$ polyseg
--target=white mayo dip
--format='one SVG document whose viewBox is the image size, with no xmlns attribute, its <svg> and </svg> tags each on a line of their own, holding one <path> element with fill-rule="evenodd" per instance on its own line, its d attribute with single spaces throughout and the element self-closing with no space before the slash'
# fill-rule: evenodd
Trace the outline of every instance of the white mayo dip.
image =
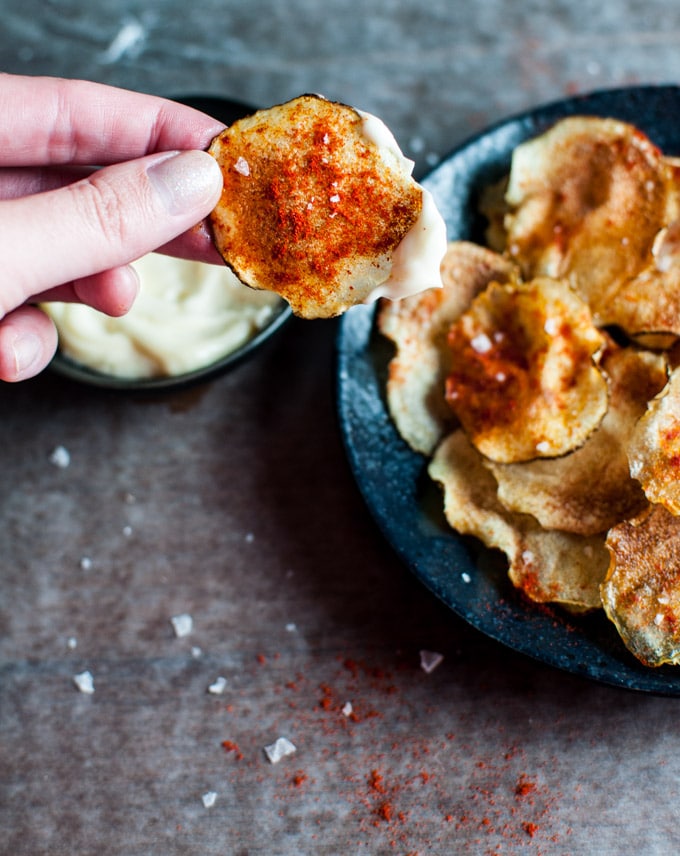
<svg viewBox="0 0 680 856">
<path fill-rule="evenodd" d="M 446 225 L 429 191 L 422 187 L 422 207 L 419 217 L 392 254 L 392 262 L 388 277 L 373 290 L 365 302 L 369 303 L 381 297 L 398 300 L 433 287 L 442 287 L 440 267 L 447 248 L 447 238 Z M 404 156 L 391 131 L 380 119 L 368 113 L 357 110 L 362 119 L 362 134 L 379 148 L 384 158 L 403 173 L 411 176 L 415 162 Z"/>
<path fill-rule="evenodd" d="M 134 262 L 141 281 L 139 293 L 131 309 L 124 317 L 112 318 L 89 307 L 73 303 L 48 303 L 42 307 L 55 321 L 59 334 L 59 347 L 65 355 L 78 362 L 105 374 L 133 379 L 179 375 L 210 364 L 243 345 L 268 323 L 283 301 L 273 293 L 253 290 L 242 284 L 229 268 L 151 253 Z"/>
</svg>

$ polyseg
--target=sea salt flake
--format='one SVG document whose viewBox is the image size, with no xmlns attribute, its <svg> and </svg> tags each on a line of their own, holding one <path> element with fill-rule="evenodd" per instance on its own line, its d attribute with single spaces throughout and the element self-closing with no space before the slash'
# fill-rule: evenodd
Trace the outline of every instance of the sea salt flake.
<svg viewBox="0 0 680 856">
<path fill-rule="evenodd" d="M 285 628 L 288 633 L 296 632 L 297 628 L 296 624 L 291 622 L 291 623 L 286 624 Z"/>
<path fill-rule="evenodd" d="M 214 806 L 217 798 L 217 792 L 211 791 L 202 795 L 202 801 L 205 808 L 210 808 Z"/>
<path fill-rule="evenodd" d="M 353 712 L 353 707 L 351 702 L 347 701 L 343 706 L 341 710 L 342 714 L 346 717 L 350 717 Z"/>
<path fill-rule="evenodd" d="M 73 681 L 78 690 L 82 693 L 87 694 L 93 694 L 95 690 L 93 678 L 91 672 L 86 670 L 73 676 Z"/>
<path fill-rule="evenodd" d="M 548 441 L 539 441 L 535 447 L 537 452 L 542 453 L 548 452 L 550 448 L 550 445 Z"/>
<path fill-rule="evenodd" d="M 208 688 L 209 693 L 218 695 L 223 693 L 226 687 L 227 683 L 226 678 L 219 676 Z"/>
<path fill-rule="evenodd" d="M 234 170 L 240 174 L 246 177 L 250 175 L 250 169 L 249 165 L 247 161 L 243 156 L 239 156 L 234 165 Z"/>
<path fill-rule="evenodd" d="M 191 649 L 191 655 L 196 659 L 200 658 L 201 657 L 203 652 L 201 648 L 197 646 L 193 646 Z"/>
<path fill-rule="evenodd" d="M 420 650 L 420 664 L 422 669 L 428 674 L 432 672 L 440 665 L 444 658 L 441 653 L 427 650 Z"/>
<path fill-rule="evenodd" d="M 484 333 L 480 333 L 473 337 L 470 343 L 474 351 L 481 354 L 486 353 L 492 349 L 492 342 L 488 335 Z"/>
<path fill-rule="evenodd" d="M 62 469 L 67 468 L 70 464 L 70 453 L 63 445 L 59 445 L 54 448 L 49 457 L 49 461 L 55 466 Z"/>
<path fill-rule="evenodd" d="M 124 536 L 129 538 L 132 534 L 133 530 L 131 526 L 129 525 L 125 525 L 122 530 Z"/>
<path fill-rule="evenodd" d="M 85 571 L 91 570 L 93 566 L 93 560 L 87 556 L 83 556 L 80 561 L 80 568 Z"/>
<path fill-rule="evenodd" d="M 655 615 L 654 620 L 654 625 L 659 626 L 663 623 L 664 619 L 664 615 L 661 613 L 659 613 Z"/>
<path fill-rule="evenodd" d="M 338 203 L 340 200 L 340 195 L 336 193 L 330 197 L 329 196 L 329 201 L 332 203 Z"/>
<path fill-rule="evenodd" d="M 559 321 L 554 318 L 547 318 L 544 324 L 544 330 L 547 334 L 552 336 L 556 335 L 559 331 L 560 327 Z"/>
<path fill-rule="evenodd" d="M 469 584 L 471 581 L 471 576 L 466 572 L 462 572 L 461 574 L 461 578 L 464 583 Z"/>
<path fill-rule="evenodd" d="M 77 639 L 74 637 L 70 637 L 67 641 L 67 646 L 70 650 L 74 650 L 77 646 Z"/>
<path fill-rule="evenodd" d="M 287 756 L 294 754 L 296 751 L 296 746 L 289 740 L 285 737 L 279 737 L 275 742 L 264 747 L 264 751 L 270 763 L 275 764 Z"/>
<path fill-rule="evenodd" d="M 658 603 L 662 605 L 669 605 L 671 599 L 667 596 L 663 595 L 664 596 L 659 596 L 657 599 Z"/>
<path fill-rule="evenodd" d="M 184 613 L 171 617 L 170 622 L 171 620 L 176 637 L 181 638 L 187 636 L 192 632 L 193 626 L 193 620 L 191 615 Z"/>
<path fill-rule="evenodd" d="M 524 550 L 521 555 L 521 559 L 528 564 L 532 563 L 535 559 L 533 552 L 529 550 Z"/>
</svg>

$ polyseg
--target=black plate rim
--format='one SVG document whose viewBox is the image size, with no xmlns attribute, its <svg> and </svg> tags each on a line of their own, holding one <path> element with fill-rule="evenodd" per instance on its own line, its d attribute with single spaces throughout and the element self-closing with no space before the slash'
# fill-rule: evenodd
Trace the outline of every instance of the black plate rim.
<svg viewBox="0 0 680 856">
<path fill-rule="evenodd" d="M 476 567 L 470 541 L 424 517 L 419 494 L 425 475 L 426 459 L 406 447 L 391 422 L 384 399 L 385 344 L 376 343 L 374 327 L 375 306 L 357 306 L 345 314 L 340 322 L 336 343 L 336 406 L 342 440 L 356 484 L 374 521 L 403 564 L 460 618 L 494 641 L 543 664 L 604 685 L 661 696 L 680 697 L 680 668 L 669 666 L 649 668 L 642 665 L 625 649 L 613 626 L 601 615 L 573 619 L 558 608 L 543 608 L 530 603 L 505 580 L 495 603 L 484 603 L 485 591 L 475 589 L 476 582 L 461 584 L 463 574 Z M 437 197 L 446 182 L 454 181 L 457 193 L 471 194 L 489 180 L 500 178 L 509 166 L 510 152 L 519 141 L 533 136 L 567 114 L 607 115 L 638 123 L 644 130 L 667 114 L 668 103 L 680 106 L 679 85 L 646 85 L 606 89 L 554 101 L 506 118 L 475 134 L 453 149 L 421 182 Z M 475 219 L 468 210 L 456 220 L 456 212 L 443 211 L 451 239 L 469 237 Z M 447 561 L 450 569 L 444 574 L 433 569 L 433 563 Z M 680 130 L 677 135 L 676 151 L 668 150 L 667 154 L 680 154 Z M 399 470 L 404 476 L 402 485 L 397 482 Z M 652 117 L 641 122 L 640 115 Z M 386 486 L 395 494 L 387 496 Z"/>
</svg>

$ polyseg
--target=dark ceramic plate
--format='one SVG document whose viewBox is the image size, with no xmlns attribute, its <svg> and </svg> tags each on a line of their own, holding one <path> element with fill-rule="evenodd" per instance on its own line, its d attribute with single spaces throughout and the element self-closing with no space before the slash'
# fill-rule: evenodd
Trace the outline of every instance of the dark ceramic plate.
<svg viewBox="0 0 680 856">
<path fill-rule="evenodd" d="M 275 312 L 267 325 L 241 346 L 209 365 L 178 375 L 138 379 L 121 378 L 94 370 L 69 358 L 58 351 L 50 364 L 50 369 L 72 380 L 103 388 L 143 392 L 175 390 L 212 379 L 230 369 L 249 357 L 285 323 L 292 315 L 290 307 L 282 301 L 280 309 Z M 173 99 L 209 114 L 228 126 L 238 119 L 253 112 L 254 108 L 240 102 L 212 96 L 183 96 Z"/>
<path fill-rule="evenodd" d="M 472 540 L 458 536 L 444 522 L 440 492 L 426 477 L 426 459 L 410 450 L 396 432 L 388 413 L 384 396 L 387 367 L 393 349 L 374 329 L 374 308 L 357 306 L 344 316 L 339 329 L 337 387 L 339 415 L 350 464 L 365 501 L 386 538 L 413 573 L 453 611 L 483 633 L 517 651 L 571 673 L 616 686 L 663 695 L 680 696 L 680 667 L 645 668 L 625 649 L 614 627 L 601 613 L 576 619 L 559 610 L 530 604 L 509 583 L 504 562 Z M 447 223 L 449 239 L 482 240 L 483 225 L 476 214 L 478 193 L 484 186 L 501 178 L 508 171 L 514 146 L 542 132 L 560 117 L 576 114 L 611 116 L 636 124 L 667 154 L 680 155 L 680 87 L 633 87 L 600 92 L 550 104 L 501 122 L 453 151 L 423 182 L 432 192 Z"/>
</svg>

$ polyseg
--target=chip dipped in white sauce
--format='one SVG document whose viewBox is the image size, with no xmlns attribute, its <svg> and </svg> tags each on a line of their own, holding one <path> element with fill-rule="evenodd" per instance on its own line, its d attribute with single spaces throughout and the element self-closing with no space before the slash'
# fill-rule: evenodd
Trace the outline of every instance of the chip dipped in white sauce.
<svg viewBox="0 0 680 856">
<path fill-rule="evenodd" d="M 100 372 L 117 377 L 135 379 L 180 375 L 208 365 L 240 348 L 270 322 L 282 305 L 281 299 L 272 293 L 255 291 L 243 285 L 227 267 L 189 261 L 152 253 L 133 263 L 142 281 L 139 293 L 130 311 L 122 317 L 112 318 L 84 305 L 73 303 L 44 303 L 43 308 L 54 320 L 58 329 L 60 350 L 67 357 Z"/>
</svg>

